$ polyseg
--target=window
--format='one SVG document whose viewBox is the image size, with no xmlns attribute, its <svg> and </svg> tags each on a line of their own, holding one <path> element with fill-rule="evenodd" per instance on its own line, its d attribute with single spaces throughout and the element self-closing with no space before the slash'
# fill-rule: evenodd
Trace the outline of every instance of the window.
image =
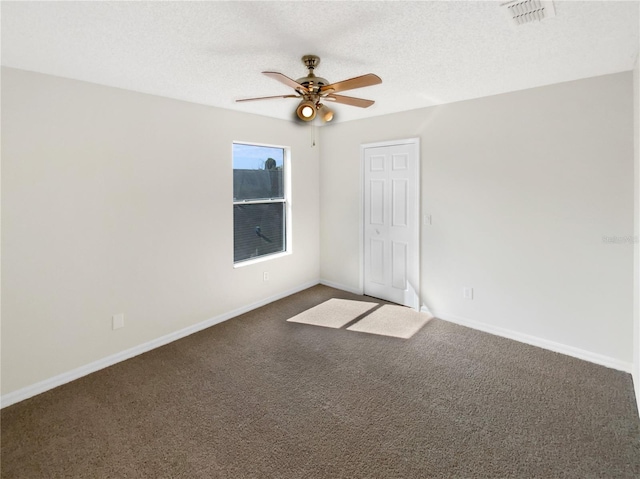
<svg viewBox="0 0 640 479">
<path fill-rule="evenodd" d="M 287 152 L 286 148 L 233 143 L 233 181 L 234 241 L 234 264 L 270 255 L 287 251 L 287 173 Z"/>
</svg>

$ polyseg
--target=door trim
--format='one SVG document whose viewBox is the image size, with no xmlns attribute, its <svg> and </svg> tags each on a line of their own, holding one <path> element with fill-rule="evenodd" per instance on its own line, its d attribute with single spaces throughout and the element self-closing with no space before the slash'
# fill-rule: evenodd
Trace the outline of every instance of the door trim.
<svg viewBox="0 0 640 479">
<path fill-rule="evenodd" d="M 415 180 L 417 205 L 415 210 L 416 232 L 414 239 L 417 245 L 418 265 L 418 282 L 417 286 L 418 296 L 418 302 L 416 310 L 420 311 L 422 302 L 421 293 L 421 245 L 420 240 L 422 225 L 420 221 L 421 213 L 421 164 L 420 137 L 411 138 L 370 143 L 360 145 L 360 171 L 359 218 L 359 280 L 358 287 L 360 294 L 364 294 L 364 197 L 365 187 L 364 183 L 365 153 L 366 148 L 384 147 L 398 145 L 405 145 L 410 144 L 415 145 L 417 157 L 416 160 L 416 176 Z"/>
</svg>

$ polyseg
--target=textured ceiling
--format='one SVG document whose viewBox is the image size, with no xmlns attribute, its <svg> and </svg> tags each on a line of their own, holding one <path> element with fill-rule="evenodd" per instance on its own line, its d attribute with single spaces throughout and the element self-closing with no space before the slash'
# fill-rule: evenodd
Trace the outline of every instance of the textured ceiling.
<svg viewBox="0 0 640 479">
<path fill-rule="evenodd" d="M 318 54 L 322 59 L 316 73 L 332 82 L 372 72 L 383 78 L 383 84 L 344 93 L 377 101 L 368 110 L 336 104 L 336 121 L 344 121 L 633 69 L 638 49 L 639 4 L 634 1 L 555 1 L 556 17 L 517 27 L 509 24 L 499 2 L 332 2 L 1 2 L 2 65 L 289 120 L 297 101 L 285 99 L 237 104 L 235 98 L 288 94 L 293 92 L 285 86 L 260 74 L 264 70 L 278 71 L 295 79 L 307 74 L 299 58 L 304 54 Z"/>
</svg>

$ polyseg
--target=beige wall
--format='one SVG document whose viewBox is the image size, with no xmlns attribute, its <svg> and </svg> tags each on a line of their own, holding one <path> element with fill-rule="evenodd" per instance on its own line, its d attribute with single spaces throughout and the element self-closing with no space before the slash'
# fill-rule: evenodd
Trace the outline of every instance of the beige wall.
<svg viewBox="0 0 640 479">
<path fill-rule="evenodd" d="M 633 129 L 632 74 L 627 72 L 335 125 L 322 130 L 321 161 L 321 279 L 358 290 L 360 277 L 359 250 L 360 144 L 411 137 L 421 138 L 421 214 L 431 214 L 433 225 L 422 229 L 421 294 L 423 303 L 437 315 L 518 333 L 595 354 L 630 367 L 632 361 L 633 299 L 633 243 L 606 244 L 602 236 L 627 237 L 633 235 Z M 474 287 L 474 301 L 462 300 L 462 286 Z"/>
<path fill-rule="evenodd" d="M 2 394 L 6 394 L 197 323 L 318 280 L 319 274 L 319 223 L 318 148 L 311 148 L 308 131 L 290 122 L 239 113 L 60 78 L 2 68 Z M 238 269 L 233 269 L 231 144 L 233 140 L 291 146 L 292 158 L 293 255 Z M 111 315 L 125 313 L 126 327 L 113 332 L 111 328 Z M 270 272 L 270 282 L 263 282 L 263 271 Z"/>
</svg>

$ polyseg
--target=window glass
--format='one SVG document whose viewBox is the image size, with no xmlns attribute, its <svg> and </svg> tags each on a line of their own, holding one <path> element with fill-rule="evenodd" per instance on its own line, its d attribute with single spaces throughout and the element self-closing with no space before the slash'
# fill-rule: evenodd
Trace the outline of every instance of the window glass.
<svg viewBox="0 0 640 479">
<path fill-rule="evenodd" d="M 267 255 L 286 251 L 286 225 L 287 199 L 285 195 L 285 149 L 273 147 L 234 143 L 233 148 L 233 176 L 234 242 L 234 263 L 248 260 Z"/>
<path fill-rule="evenodd" d="M 234 180 L 234 201 L 284 198 L 284 186 L 283 182 L 284 168 L 284 150 L 280 148 L 266 147 L 241 144 L 234 144 L 233 154 Z"/>
<path fill-rule="evenodd" d="M 237 262 L 261 256 L 285 251 L 285 203 L 255 203 L 253 204 L 234 204 L 234 261 Z"/>
</svg>

